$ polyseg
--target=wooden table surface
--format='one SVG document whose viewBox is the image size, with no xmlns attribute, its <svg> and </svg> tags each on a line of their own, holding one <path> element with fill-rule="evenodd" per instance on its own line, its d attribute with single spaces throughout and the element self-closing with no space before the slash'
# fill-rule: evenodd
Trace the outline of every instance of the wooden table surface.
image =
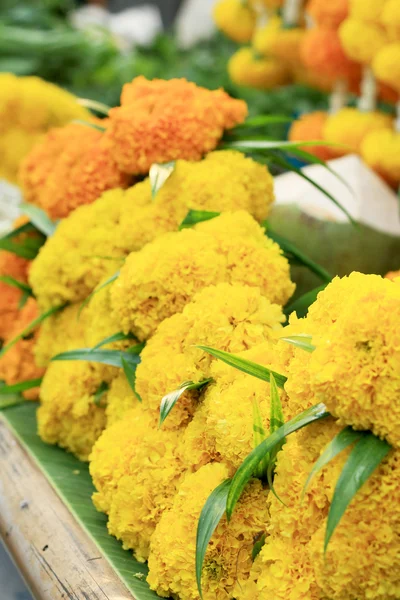
<svg viewBox="0 0 400 600">
<path fill-rule="evenodd" d="M 7 426 L 0 414 L 0 534 L 33 595 L 38 600 L 132 600 L 132 596 L 90 538 L 81 528 L 32 459 Z"/>
</svg>

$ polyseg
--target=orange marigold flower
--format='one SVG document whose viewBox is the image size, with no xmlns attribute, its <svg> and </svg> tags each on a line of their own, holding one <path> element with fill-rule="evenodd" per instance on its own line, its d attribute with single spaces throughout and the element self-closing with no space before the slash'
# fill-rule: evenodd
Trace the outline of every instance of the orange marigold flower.
<svg viewBox="0 0 400 600">
<path fill-rule="evenodd" d="M 357 76 L 360 69 L 359 65 L 347 57 L 343 50 L 339 36 L 337 31 L 324 27 L 318 27 L 308 30 L 303 38 L 301 46 L 301 57 L 305 65 L 319 74 L 338 79 L 351 79 Z"/>
<path fill-rule="evenodd" d="M 326 0 L 309 0 L 306 9 L 318 26 L 325 26 L 333 29 L 337 29 L 343 20 L 347 17 L 349 10 L 349 0 L 331 0 L 327 2 Z"/>
<path fill-rule="evenodd" d="M 216 147 L 225 130 L 243 122 L 247 115 L 247 107 L 244 101 L 232 99 L 223 89 L 209 91 L 183 79 L 149 81 L 141 75 L 124 86 L 121 97 L 121 106 L 110 110 L 110 123 L 105 136 L 110 142 L 113 156 L 122 170 L 134 174 L 147 173 L 153 163 L 163 163 L 177 159 L 198 160 L 205 154 Z"/>
<path fill-rule="evenodd" d="M 397 279 L 400 281 L 400 270 L 396 271 L 392 271 L 387 273 L 385 277 L 385 278 L 389 279 L 393 281 Z"/>
<path fill-rule="evenodd" d="M 323 131 L 325 123 L 328 117 L 328 113 L 321 111 L 316 111 L 311 113 L 302 115 L 299 119 L 294 122 L 291 127 L 289 133 L 289 140 L 296 142 L 300 141 L 323 140 Z M 303 149 L 323 160 L 327 160 L 332 159 L 333 155 L 328 146 L 305 146 Z"/>
<path fill-rule="evenodd" d="M 19 309 L 19 305 L 23 292 L 19 289 L 4 282 L 0 281 L 0 339 L 4 340 L 9 338 L 15 322 L 18 316 Z M 23 283 L 27 283 L 27 276 L 29 261 L 14 254 L 4 251 L 0 251 L 0 276 L 9 276 Z"/>
<path fill-rule="evenodd" d="M 3 379 L 7 385 L 12 385 L 24 381 L 41 377 L 45 370 L 37 367 L 34 360 L 33 349 L 36 342 L 38 331 L 35 332 L 22 339 L 18 342 L 0 358 L 0 379 Z M 22 309 L 18 312 L 18 316 L 10 332 L 6 342 L 12 339 L 24 329 L 39 315 L 36 299 L 30 298 Z M 23 393 L 25 398 L 35 400 L 38 396 L 38 388 L 34 388 Z"/>
<path fill-rule="evenodd" d="M 109 142 L 101 131 L 91 127 L 76 123 L 71 123 L 63 127 L 50 130 L 40 143 L 36 144 L 21 165 L 19 176 L 26 200 L 41 207 L 53 218 L 66 217 L 73 210 L 83 204 L 88 204 L 94 201 L 106 190 L 118 187 L 127 187 L 130 182 L 130 176 L 121 172 L 110 152 Z"/>
</svg>

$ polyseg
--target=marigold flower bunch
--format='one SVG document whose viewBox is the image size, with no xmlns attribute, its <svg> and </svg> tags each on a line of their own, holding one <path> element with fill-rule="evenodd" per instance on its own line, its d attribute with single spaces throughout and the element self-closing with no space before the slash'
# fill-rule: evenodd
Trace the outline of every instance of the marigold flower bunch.
<svg viewBox="0 0 400 600">
<path fill-rule="evenodd" d="M 0 73 L 0 131 L 1 135 L 0 148 L 0 178 L 4 178 L 13 183 L 18 183 L 18 171 L 20 163 L 32 148 L 51 127 L 61 126 L 75 119 L 88 119 L 90 115 L 87 110 L 78 104 L 77 100 L 73 95 L 58 87 L 37 77 L 17 77 L 10 73 Z"/>
<path fill-rule="evenodd" d="M 12 330 L 17 319 L 21 303 L 23 298 L 23 291 L 16 287 L 4 281 L 0 281 L 0 338 L 4 343 L 6 339 L 11 339 Z M 10 252 L 2 250 L 0 253 L 0 276 L 5 277 L 11 277 L 20 283 L 27 284 L 29 261 Z"/>
</svg>

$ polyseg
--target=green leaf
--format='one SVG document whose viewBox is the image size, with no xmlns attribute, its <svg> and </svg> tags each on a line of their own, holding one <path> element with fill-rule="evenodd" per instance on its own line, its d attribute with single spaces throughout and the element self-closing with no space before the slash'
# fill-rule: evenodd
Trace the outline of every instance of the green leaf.
<svg viewBox="0 0 400 600">
<path fill-rule="evenodd" d="M 5 423 L 13 432 L 25 450 L 41 471 L 77 521 L 84 532 L 93 540 L 95 551 L 90 558 L 101 557 L 112 566 L 117 576 L 121 578 L 129 590 L 124 599 L 131 596 L 138 600 L 159 600 L 157 594 L 149 589 L 146 579 L 148 572 L 147 564 L 136 561 L 131 551 L 123 550 L 121 543 L 108 533 L 107 526 L 107 516 L 97 511 L 92 502 L 91 497 L 95 490 L 89 472 L 89 465 L 80 461 L 71 454 L 57 447 L 45 443 L 38 437 L 36 415 L 37 403 L 20 400 L 20 406 L 13 406 L 4 410 L 1 416 Z M 138 573 L 142 574 L 139 579 Z"/>
<path fill-rule="evenodd" d="M 327 162 L 312 154 L 299 148 L 292 148 L 288 153 L 293 155 L 300 159 L 312 164 L 318 164 L 325 167 L 328 171 L 344 184 L 354 196 L 354 191 L 346 180 L 342 176 L 329 166 Z M 331 146 L 331 144 L 326 144 L 327 147 Z"/>
<path fill-rule="evenodd" d="M 52 221 L 50 219 L 44 211 L 38 207 L 27 203 L 22 203 L 20 206 L 22 213 L 29 217 L 31 223 L 35 226 L 37 230 L 44 234 L 45 236 L 49 237 L 53 235 L 56 229 L 57 225 Z"/>
<path fill-rule="evenodd" d="M 277 140 L 238 140 L 240 141 L 224 142 L 222 148 L 230 148 L 240 150 L 244 152 L 248 152 L 254 150 L 264 150 L 295 149 L 301 146 L 325 146 L 328 144 L 320 140 L 300 142 L 296 142 Z"/>
<path fill-rule="evenodd" d="M 270 385 L 270 435 L 274 433 L 284 425 L 284 420 L 283 409 L 276 382 L 274 376 L 271 374 Z M 286 441 L 284 437 L 281 442 L 277 444 L 273 450 L 268 453 L 268 462 L 266 472 L 268 484 L 275 497 L 283 504 L 284 504 L 275 491 L 273 484 L 273 476 L 275 468 L 277 455 Z"/>
<path fill-rule="evenodd" d="M 270 377 L 271 373 L 275 377 L 278 387 L 283 388 L 287 378 L 284 376 L 263 366 L 248 360 L 244 359 L 233 354 L 206 346 L 200 345 L 196 347 L 210 354 L 216 358 L 237 369 L 265 381 L 270 382 Z"/>
<path fill-rule="evenodd" d="M 94 362 L 116 367 L 123 368 L 122 360 L 124 359 L 130 366 L 134 367 L 140 363 L 140 357 L 134 354 L 127 352 L 115 350 L 94 350 L 91 348 L 82 348 L 65 352 L 64 352 L 52 357 L 51 361 L 83 361 Z"/>
<path fill-rule="evenodd" d="M 122 365 L 125 375 L 130 386 L 134 394 L 139 402 L 143 402 L 141 396 L 137 393 L 136 388 L 136 365 L 132 365 L 130 362 L 129 364 L 123 356 L 122 359 Z"/>
<path fill-rule="evenodd" d="M 22 225 L 17 228 L 12 230 L 1 238 L 0 237 L 0 241 L 7 239 L 11 240 L 15 237 L 17 237 L 21 234 L 26 233 L 30 233 L 37 232 L 37 230 L 32 223 L 29 222 Z"/>
<path fill-rule="evenodd" d="M 96 130 L 101 132 L 105 132 L 106 130 L 106 128 L 94 123 L 89 122 L 81 119 L 76 119 L 72 121 L 72 122 L 76 124 L 80 124 L 84 126 L 89 127 Z"/>
<path fill-rule="evenodd" d="M 209 383 L 213 381 L 212 377 L 198 382 L 188 381 L 184 382 L 175 390 L 167 394 L 162 398 L 160 408 L 160 412 L 159 427 L 161 427 L 163 423 L 169 414 L 176 403 L 180 398 L 186 391 L 196 390 L 200 390 Z"/>
<path fill-rule="evenodd" d="M 28 284 L 19 281 L 10 276 L 6 275 L 1 275 L 0 277 L 0 281 L 5 283 L 11 286 L 19 289 L 29 296 L 33 296 L 33 294 L 32 290 Z"/>
<path fill-rule="evenodd" d="M 284 314 L 289 315 L 293 312 L 295 312 L 299 318 L 305 317 L 307 313 L 310 306 L 316 301 L 318 294 L 326 288 L 328 284 L 325 284 L 314 289 L 304 294 L 288 305 L 284 309 Z"/>
<path fill-rule="evenodd" d="M 5 237 L 0 239 L 0 250 L 4 250 L 14 254 L 20 257 L 28 260 L 32 260 L 36 258 L 40 249 L 43 245 L 45 241 L 44 237 L 27 238 L 21 241 L 14 242 L 11 238 Z"/>
<path fill-rule="evenodd" d="M 176 161 L 172 161 L 165 163 L 161 164 L 155 163 L 150 167 L 149 176 L 150 183 L 151 187 L 151 195 L 153 200 L 161 188 L 174 171 L 176 165 Z"/>
<path fill-rule="evenodd" d="M 35 378 L 37 379 L 28 380 L 11 385 L 6 385 L 3 383 L 0 384 L 0 395 L 12 394 L 21 392 L 36 388 L 40 386 L 43 378 Z"/>
<path fill-rule="evenodd" d="M 7 395 L 3 398 L 0 398 L 0 410 L 8 409 L 9 408 L 23 404 L 26 402 L 22 395 L 20 394 L 10 394 L 12 395 Z"/>
<path fill-rule="evenodd" d="M 357 225 L 356 221 L 355 221 L 351 215 L 343 205 L 328 191 L 311 178 L 305 174 L 302 170 L 296 167 L 285 158 L 274 153 L 270 153 L 269 157 L 272 162 L 288 170 L 292 171 L 296 173 L 305 180 L 326 196 L 330 200 L 345 214 L 348 219 L 353 225 Z"/>
<path fill-rule="evenodd" d="M 268 223 L 263 223 L 266 227 L 266 235 L 277 243 L 282 249 L 289 260 L 290 261 L 293 257 L 297 262 L 297 264 L 303 265 L 316 275 L 322 280 L 329 283 L 332 279 L 332 276 L 321 266 L 316 263 L 302 252 L 293 244 L 282 236 L 273 231 L 268 225 Z"/>
<path fill-rule="evenodd" d="M 258 401 L 255 397 L 253 400 L 253 445 L 255 449 L 267 436 L 263 425 L 261 412 Z M 262 480 L 267 472 L 268 466 L 268 455 L 260 462 L 255 471 L 254 476 Z"/>
<path fill-rule="evenodd" d="M 356 442 L 368 432 L 356 431 L 350 427 L 346 427 L 334 437 L 332 441 L 327 446 L 314 465 L 305 483 L 302 495 L 303 497 L 311 481 L 316 474 L 318 472 L 322 469 L 332 460 L 345 449 Z"/>
<path fill-rule="evenodd" d="M 92 348 L 92 351 L 96 350 L 106 345 L 116 342 L 128 340 L 137 340 L 137 338 L 132 334 L 131 333 L 125 334 L 122 332 L 118 332 L 116 333 L 111 335 L 107 337 L 102 340 Z M 144 346 L 144 344 L 142 344 L 142 349 Z"/>
<path fill-rule="evenodd" d="M 265 125 L 288 123 L 294 122 L 293 118 L 283 115 L 260 115 L 248 119 L 242 124 L 235 127 L 232 131 L 234 132 L 249 128 L 257 127 L 261 127 Z"/>
<path fill-rule="evenodd" d="M 109 112 L 112 108 L 101 102 L 94 100 L 86 98 L 78 98 L 77 101 L 79 105 L 84 107 L 88 109 L 104 115 L 108 116 Z"/>
<path fill-rule="evenodd" d="M 86 298 L 82 303 L 79 309 L 77 317 L 80 318 L 83 309 L 90 301 L 94 295 L 95 295 L 117 279 L 120 273 L 119 269 L 118 271 L 111 276 L 99 286 L 94 289 Z"/>
<path fill-rule="evenodd" d="M 64 303 L 64 305 L 53 307 L 48 310 L 40 315 L 24 328 L 22 332 L 21 332 L 5 345 L 0 352 L 0 358 L 12 347 L 20 340 L 28 335 L 33 331 L 44 321 L 49 317 L 54 314 L 64 309 L 68 305 Z"/>
<path fill-rule="evenodd" d="M 360 489 L 391 450 L 391 446 L 384 440 L 382 440 L 370 432 L 368 432 L 357 441 L 346 462 L 340 475 L 336 485 L 329 512 L 327 522 L 324 545 L 324 552 L 326 552 L 329 542 L 347 507 Z"/>
<path fill-rule="evenodd" d="M 99 386 L 94 396 L 93 403 L 97 406 L 101 406 L 101 401 L 105 393 L 109 390 L 109 386 L 106 382 L 102 382 Z"/>
<path fill-rule="evenodd" d="M 263 546 L 265 545 L 266 535 L 267 534 L 263 533 L 262 534 L 255 542 L 252 551 L 252 557 L 253 563 L 259 554 Z"/>
<path fill-rule="evenodd" d="M 209 542 L 212 536 L 223 516 L 225 512 L 227 498 L 230 486 L 231 480 L 227 479 L 220 484 L 209 496 L 201 512 L 198 523 L 196 539 L 196 580 L 200 598 L 203 598 L 202 592 L 201 579 L 204 560 Z"/>
<path fill-rule="evenodd" d="M 23 292 L 23 294 L 20 299 L 18 303 L 18 309 L 21 310 L 25 305 L 28 300 L 31 296 L 29 293 L 25 292 Z"/>
<path fill-rule="evenodd" d="M 199 223 L 210 220 L 217 217 L 222 213 L 202 210 L 196 210 L 190 209 L 185 218 L 179 226 L 179 231 L 185 228 L 189 228 Z"/>
<path fill-rule="evenodd" d="M 283 337 L 279 338 L 279 339 L 288 343 L 307 352 L 311 353 L 317 348 L 311 342 L 312 336 L 305 334 L 299 334 L 297 335 Z"/>
<path fill-rule="evenodd" d="M 316 421 L 331 416 L 322 402 L 304 411 L 278 429 L 249 454 L 238 469 L 233 479 L 231 484 L 227 501 L 227 513 L 228 521 L 231 517 L 234 509 L 246 485 L 252 476 L 261 460 L 265 457 L 265 455 L 272 452 L 290 434 Z"/>
</svg>

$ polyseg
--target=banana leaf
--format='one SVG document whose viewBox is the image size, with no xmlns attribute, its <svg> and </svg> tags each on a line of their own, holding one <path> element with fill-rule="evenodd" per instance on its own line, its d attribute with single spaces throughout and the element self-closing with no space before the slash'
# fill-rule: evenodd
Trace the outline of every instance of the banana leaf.
<svg viewBox="0 0 400 600">
<path fill-rule="evenodd" d="M 2 413 L 7 423 L 12 430 L 38 465 L 50 483 L 83 528 L 97 545 L 101 554 L 107 559 L 117 574 L 131 592 L 135 600 L 155 600 L 160 597 L 149 589 L 145 579 L 148 572 L 147 565 L 137 562 L 129 551 L 122 550 L 122 544 L 108 534 L 106 525 L 107 517 L 103 514 L 96 511 L 91 500 L 91 495 L 95 491 L 88 470 L 88 465 L 78 460 L 58 447 L 48 445 L 42 442 L 37 434 L 36 413 L 37 406 L 30 402 L 8 408 Z"/>
</svg>

